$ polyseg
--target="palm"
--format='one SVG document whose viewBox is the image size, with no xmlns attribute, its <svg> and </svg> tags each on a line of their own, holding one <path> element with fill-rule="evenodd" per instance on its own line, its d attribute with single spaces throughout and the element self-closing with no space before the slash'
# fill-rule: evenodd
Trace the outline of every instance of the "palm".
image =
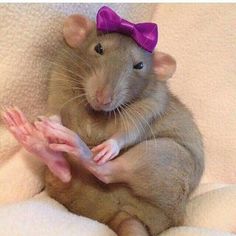
<svg viewBox="0 0 236 236">
<path fill-rule="evenodd" d="M 38 156 L 49 168 L 52 172 L 62 180 L 66 182 L 70 179 L 70 175 L 69 168 L 68 164 L 64 158 L 62 152 L 55 151 L 50 148 L 49 147 L 50 142 L 57 141 L 46 137 L 37 126 L 37 121 L 35 124 L 31 124 L 26 118 L 24 114 L 17 108 L 12 108 L 5 111 L 2 116 L 5 123 L 9 131 L 14 135 L 18 142 L 20 142 L 26 150 Z"/>
</svg>

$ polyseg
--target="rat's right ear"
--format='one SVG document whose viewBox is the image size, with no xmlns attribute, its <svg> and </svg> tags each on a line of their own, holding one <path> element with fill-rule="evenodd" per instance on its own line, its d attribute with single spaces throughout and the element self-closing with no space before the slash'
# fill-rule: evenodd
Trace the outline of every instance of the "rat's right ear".
<svg viewBox="0 0 236 236">
<path fill-rule="evenodd" d="M 79 44 L 83 42 L 83 41 L 89 33 L 90 33 L 94 26 L 94 22 L 93 22 L 85 17 L 77 14 L 76 15 L 72 15 L 67 18 L 64 23 L 63 32 L 64 37 L 68 45 L 73 48 L 77 47 Z"/>
<path fill-rule="evenodd" d="M 165 53 L 159 51 L 154 53 L 153 62 L 154 71 L 157 76 L 157 79 L 163 81 L 168 79 L 171 78 L 174 73 L 176 69 L 176 63 L 175 59 L 171 56 Z"/>
</svg>

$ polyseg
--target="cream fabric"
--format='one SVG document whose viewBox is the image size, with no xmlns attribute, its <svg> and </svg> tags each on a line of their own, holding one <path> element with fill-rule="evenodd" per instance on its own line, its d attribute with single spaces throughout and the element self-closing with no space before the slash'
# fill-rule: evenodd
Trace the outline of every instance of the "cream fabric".
<svg viewBox="0 0 236 236">
<path fill-rule="evenodd" d="M 0 207 L 0 236 L 17 236 L 21 235 L 34 236 L 50 236 L 54 235 L 61 236 L 116 236 L 108 227 L 97 222 L 83 217 L 77 216 L 69 212 L 61 205 L 47 196 L 44 192 L 33 198 L 25 201 L 13 204 L 8 204 Z M 185 221 L 185 226 L 172 228 L 162 233 L 160 236 L 231 236 L 236 235 L 229 232 L 236 232 L 236 227 L 235 223 L 236 215 L 236 185 L 230 185 L 223 187 L 220 185 L 214 185 L 215 190 L 206 192 L 213 187 L 210 185 L 201 185 L 198 190 L 198 195 L 193 197 L 187 205 L 187 213 Z"/>
<path fill-rule="evenodd" d="M 206 170 L 202 182 L 215 182 L 236 183 L 236 65 L 236 32 L 235 28 L 236 16 L 236 4 L 159 4 L 152 19 L 159 24 L 159 42 L 158 49 L 169 53 L 175 57 L 177 61 L 177 70 L 175 75 L 170 81 L 171 88 L 193 112 L 204 138 L 206 157 Z"/>
</svg>

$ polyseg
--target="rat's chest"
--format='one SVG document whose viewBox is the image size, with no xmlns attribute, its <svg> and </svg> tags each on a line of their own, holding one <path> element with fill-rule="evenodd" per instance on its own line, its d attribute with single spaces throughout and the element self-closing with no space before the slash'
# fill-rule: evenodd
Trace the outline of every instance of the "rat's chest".
<svg viewBox="0 0 236 236">
<path fill-rule="evenodd" d="M 79 122 L 76 131 L 80 136 L 85 143 L 89 146 L 94 146 L 99 144 L 110 137 L 112 134 L 111 126 L 110 122 L 97 122 L 92 119 L 86 118 L 88 119 L 84 119 L 79 125 Z"/>
</svg>

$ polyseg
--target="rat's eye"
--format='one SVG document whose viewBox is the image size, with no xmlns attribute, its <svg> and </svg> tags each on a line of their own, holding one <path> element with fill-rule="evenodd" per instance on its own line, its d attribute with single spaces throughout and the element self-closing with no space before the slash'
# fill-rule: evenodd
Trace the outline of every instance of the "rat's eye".
<svg viewBox="0 0 236 236">
<path fill-rule="evenodd" d="M 101 55 L 103 55 L 104 51 L 102 46 L 99 42 L 95 47 L 96 48 L 94 48 L 97 53 Z"/>
<path fill-rule="evenodd" d="M 143 62 L 140 62 L 133 66 L 134 69 L 138 69 L 138 70 L 142 69 L 144 65 Z"/>
</svg>

